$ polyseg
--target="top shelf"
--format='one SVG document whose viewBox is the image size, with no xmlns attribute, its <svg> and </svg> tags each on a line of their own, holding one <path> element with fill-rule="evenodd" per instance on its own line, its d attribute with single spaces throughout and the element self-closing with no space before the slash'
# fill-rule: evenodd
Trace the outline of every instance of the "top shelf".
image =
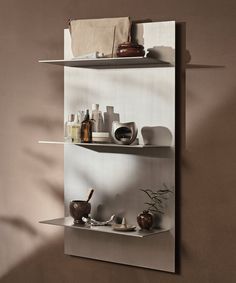
<svg viewBox="0 0 236 283">
<path fill-rule="evenodd" d="M 87 59 L 82 59 L 60 60 L 39 60 L 40 63 L 45 63 L 63 66 L 66 67 L 90 68 L 95 69 L 106 69 L 127 68 L 142 68 L 159 67 L 157 68 L 164 67 L 173 67 L 175 66 L 167 62 L 164 62 L 154 58 L 142 57 L 122 57 L 120 58 L 109 58 Z"/>
<path fill-rule="evenodd" d="M 67 67 L 87 68 L 94 69 L 110 69 L 131 68 L 153 68 L 170 67 L 174 67 L 174 65 L 170 63 L 161 61 L 157 59 L 153 58 L 145 57 L 128 57 L 124 58 L 109 58 L 87 59 L 82 59 L 60 60 L 39 60 L 38 63 L 43 63 L 57 65 Z M 219 65 L 215 65 L 193 64 L 186 64 L 185 68 L 190 70 L 199 69 L 206 69 L 223 68 L 226 66 Z"/>
</svg>

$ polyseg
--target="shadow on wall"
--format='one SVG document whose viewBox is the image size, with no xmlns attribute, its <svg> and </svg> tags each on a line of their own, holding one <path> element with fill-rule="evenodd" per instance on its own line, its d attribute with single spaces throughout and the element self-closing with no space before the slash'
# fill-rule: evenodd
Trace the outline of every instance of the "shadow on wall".
<svg viewBox="0 0 236 283">
<path fill-rule="evenodd" d="M 44 188 L 44 192 L 51 195 L 52 198 L 58 202 L 61 202 L 59 203 L 64 204 L 64 186 L 57 183 L 53 183 L 47 180 L 42 179 L 40 180 L 39 181 L 40 187 Z"/>
<path fill-rule="evenodd" d="M 42 128 L 46 131 L 50 132 L 53 130 L 55 131 L 61 128 L 61 121 L 47 117 L 43 116 L 23 116 L 25 117 L 21 117 L 19 122 L 23 124 L 25 126 L 29 126 L 29 127 L 37 129 L 38 128 Z"/>
<path fill-rule="evenodd" d="M 130 283 L 129 273 L 132 272 L 132 282 L 139 282 L 140 278 L 142 278 L 142 270 L 134 267 L 124 266 L 110 263 L 76 257 L 70 256 L 65 256 L 64 254 L 63 235 L 55 239 L 34 253 L 15 267 L 0 279 L 0 283 L 11 283 L 15 282 L 22 283 L 29 282 L 36 283 L 49 282 L 51 283 L 56 282 L 60 283 L 65 282 L 71 283 L 86 282 L 109 283 L 113 282 L 119 273 L 119 282 Z M 110 271 L 104 273 L 104 270 Z M 153 274 L 152 270 L 149 274 Z"/>
<path fill-rule="evenodd" d="M 50 167 L 56 165 L 57 161 L 54 158 L 40 152 L 40 153 L 35 150 L 34 150 L 30 148 L 27 147 L 23 148 L 24 155 L 25 154 L 29 156 L 33 159 L 39 161 L 45 165 L 49 166 Z"/>
<path fill-rule="evenodd" d="M 20 230 L 25 232 L 29 235 L 32 236 L 36 236 L 38 235 L 38 231 L 26 220 L 20 217 L 1 216 L 0 216 L 0 225 L 7 225 L 12 227 L 17 230 Z"/>
</svg>

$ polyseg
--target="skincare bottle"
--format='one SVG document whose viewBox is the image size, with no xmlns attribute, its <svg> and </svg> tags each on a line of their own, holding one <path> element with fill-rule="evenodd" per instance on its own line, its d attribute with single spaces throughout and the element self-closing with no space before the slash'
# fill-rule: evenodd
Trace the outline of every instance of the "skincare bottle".
<svg viewBox="0 0 236 283">
<path fill-rule="evenodd" d="M 92 130 L 93 124 L 92 120 L 90 120 L 89 110 L 86 110 L 86 113 L 85 118 L 81 125 L 81 142 L 84 143 L 91 143 L 92 141 Z"/>
<path fill-rule="evenodd" d="M 95 132 L 102 132 L 103 130 L 103 119 L 101 111 L 99 111 L 99 104 L 92 104 L 92 113 L 93 127 L 92 131 Z"/>
<path fill-rule="evenodd" d="M 79 120 L 79 116 L 77 115 L 76 114 L 73 122 L 71 126 L 71 138 L 73 143 L 79 143 L 81 140 L 80 136 L 81 134 L 81 125 Z"/>
<path fill-rule="evenodd" d="M 79 110 L 77 113 L 77 114 L 79 118 L 80 123 L 82 123 L 83 120 L 84 122 L 85 116 L 85 111 L 83 110 Z"/>
<path fill-rule="evenodd" d="M 119 122 L 120 120 L 119 114 L 118 113 L 114 113 L 114 107 L 112 106 L 106 106 L 106 108 L 107 112 L 104 112 L 104 130 L 105 132 L 109 132 L 111 136 L 112 128 L 112 122 L 115 121 Z"/>
<path fill-rule="evenodd" d="M 72 140 L 72 127 L 74 120 L 75 116 L 74 114 L 70 114 L 68 115 L 68 119 L 65 123 L 64 140 L 68 142 L 71 142 Z"/>
</svg>

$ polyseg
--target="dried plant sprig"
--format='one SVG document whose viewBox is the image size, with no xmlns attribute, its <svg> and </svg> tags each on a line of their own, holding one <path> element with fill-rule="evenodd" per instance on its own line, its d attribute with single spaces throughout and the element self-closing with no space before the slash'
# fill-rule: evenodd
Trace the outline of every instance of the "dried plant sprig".
<svg viewBox="0 0 236 283">
<path fill-rule="evenodd" d="M 173 193 L 173 188 L 169 189 L 167 185 L 165 184 L 163 184 L 163 188 L 156 191 L 152 191 L 151 189 L 139 189 L 142 191 L 147 195 L 150 200 L 149 202 L 145 202 L 145 203 L 148 207 L 149 212 L 158 213 L 164 214 L 165 206 L 165 202 L 168 200 L 170 192 L 171 193 Z"/>
</svg>

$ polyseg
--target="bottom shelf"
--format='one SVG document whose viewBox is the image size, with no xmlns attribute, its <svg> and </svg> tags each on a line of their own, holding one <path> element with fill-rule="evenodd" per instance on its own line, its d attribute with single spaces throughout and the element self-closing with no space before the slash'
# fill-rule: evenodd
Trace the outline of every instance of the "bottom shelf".
<svg viewBox="0 0 236 283">
<path fill-rule="evenodd" d="M 40 223 L 45 224 L 60 226 L 63 226 L 69 228 L 89 231 L 106 233 L 122 235 L 127 236 L 137 237 L 144 238 L 142 237 L 152 236 L 156 234 L 169 231 L 169 229 L 153 229 L 149 231 L 139 230 L 138 227 L 135 231 L 127 232 L 117 231 L 113 230 L 111 226 L 97 226 L 81 225 L 77 225 L 73 224 L 73 218 L 71 217 L 67 217 L 63 218 L 59 218 L 50 220 L 43 221 L 40 221 Z"/>
</svg>

